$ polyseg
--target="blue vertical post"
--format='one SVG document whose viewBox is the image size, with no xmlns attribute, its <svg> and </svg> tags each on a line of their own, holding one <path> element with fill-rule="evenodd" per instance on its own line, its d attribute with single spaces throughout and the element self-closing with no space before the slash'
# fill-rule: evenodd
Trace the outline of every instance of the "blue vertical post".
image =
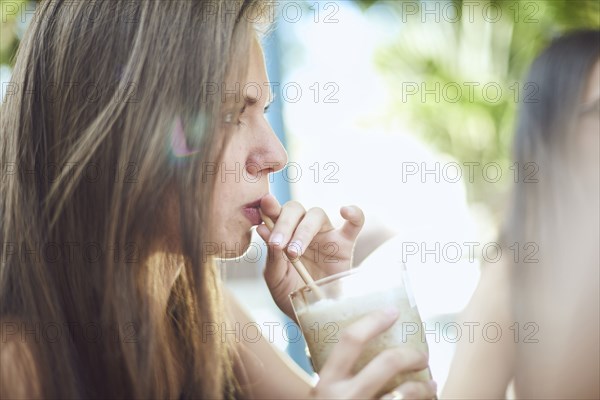
<svg viewBox="0 0 600 400">
<path fill-rule="evenodd" d="M 280 66 L 280 50 L 277 30 L 274 30 L 265 40 L 263 44 L 265 53 L 268 75 L 271 82 L 281 83 L 282 76 Z M 294 330 L 290 329 L 286 332 L 291 340 L 288 342 L 287 352 L 294 361 L 303 369 L 311 375 L 313 370 L 305 351 L 305 342 L 303 337 L 296 337 L 296 333 L 300 332 L 299 328 Z M 282 96 L 278 93 L 268 112 L 267 117 L 283 146 L 287 149 L 282 110 Z M 283 204 L 291 199 L 291 194 L 289 182 L 285 181 L 283 173 L 273 174 L 273 180 L 271 184 L 271 193 Z M 282 85 L 271 85 L 280 88 Z M 292 321 L 285 317 L 288 322 Z"/>
</svg>

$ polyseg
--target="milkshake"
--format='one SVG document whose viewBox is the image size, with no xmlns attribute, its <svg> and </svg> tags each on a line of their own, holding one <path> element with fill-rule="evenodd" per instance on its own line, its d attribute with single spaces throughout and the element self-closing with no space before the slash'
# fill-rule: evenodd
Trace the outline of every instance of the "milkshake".
<svg viewBox="0 0 600 400">
<path fill-rule="evenodd" d="M 316 298 L 315 294 L 305 287 L 290 295 L 296 316 L 306 340 L 314 369 L 318 374 L 334 346 L 339 342 L 340 335 L 346 327 L 367 314 L 392 306 L 399 310 L 399 318 L 392 326 L 368 343 L 354 368 L 356 374 L 378 354 L 386 349 L 400 347 L 410 347 L 427 354 L 428 348 L 425 338 L 424 328 L 408 283 L 405 266 L 392 263 L 395 267 L 383 268 L 359 268 L 331 276 L 316 282 L 321 290 L 323 298 Z M 393 391 L 396 387 L 409 380 L 424 381 L 431 379 L 429 368 L 419 371 L 406 374 L 401 374 L 390 380 L 380 395 Z"/>
</svg>

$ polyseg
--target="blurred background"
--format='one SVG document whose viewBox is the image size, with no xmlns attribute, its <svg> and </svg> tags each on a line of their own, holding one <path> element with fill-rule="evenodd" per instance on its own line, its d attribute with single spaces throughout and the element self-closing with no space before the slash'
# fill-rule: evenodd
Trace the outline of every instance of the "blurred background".
<svg viewBox="0 0 600 400">
<path fill-rule="evenodd" d="M 383 242 L 389 243 L 376 251 L 407 263 L 417 303 L 426 325 L 431 328 L 430 354 L 432 374 L 442 387 L 454 348 L 450 340 L 437 340 L 434 331 L 455 320 L 457 313 L 465 306 L 476 285 L 484 248 L 495 241 L 511 181 L 536 174 L 526 166 L 512 165 L 509 157 L 518 102 L 535 101 L 536 89 L 522 79 L 532 59 L 556 34 L 577 28 L 600 27 L 600 1 L 504 1 L 414 1 L 356 0 L 334 1 L 278 1 L 274 27 L 264 44 L 270 80 L 276 99 L 267 116 L 288 150 L 290 165 L 274 176 L 272 190 L 282 203 L 295 198 L 307 207 L 323 207 L 335 223 L 340 223 L 339 207 L 353 203 L 364 209 L 368 221 L 357 245 L 356 264 Z M 285 340 L 296 335 L 273 303 L 260 275 L 266 252 L 259 238 L 242 259 L 224 261 L 222 268 L 229 286 L 248 308 L 274 344 L 291 355 L 305 370 L 310 371 L 302 341 Z M 33 15 L 37 2 L 0 0 L 0 97 L 4 96 L 10 78 L 12 60 L 27 23 Z M 280 323 L 271 331 L 266 327 L 274 322 Z"/>
</svg>

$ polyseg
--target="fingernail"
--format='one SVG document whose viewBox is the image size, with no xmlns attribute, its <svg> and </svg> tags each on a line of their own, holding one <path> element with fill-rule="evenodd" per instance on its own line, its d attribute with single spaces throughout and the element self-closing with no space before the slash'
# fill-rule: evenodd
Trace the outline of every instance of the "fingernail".
<svg viewBox="0 0 600 400">
<path fill-rule="evenodd" d="M 302 242 L 298 240 L 291 241 L 287 248 L 288 252 L 293 254 L 298 255 L 302 254 Z"/>
<path fill-rule="evenodd" d="M 269 241 L 271 243 L 275 243 L 273 244 L 279 245 L 282 243 L 283 239 L 283 235 L 280 233 L 275 233 L 270 236 Z"/>
<path fill-rule="evenodd" d="M 398 317 L 399 313 L 399 310 L 395 307 L 387 307 L 383 309 L 383 313 L 390 318 L 394 318 Z"/>
<path fill-rule="evenodd" d="M 432 390 L 432 391 L 436 392 L 437 390 L 437 384 L 434 380 L 430 380 L 428 383 L 430 387 Z"/>
</svg>

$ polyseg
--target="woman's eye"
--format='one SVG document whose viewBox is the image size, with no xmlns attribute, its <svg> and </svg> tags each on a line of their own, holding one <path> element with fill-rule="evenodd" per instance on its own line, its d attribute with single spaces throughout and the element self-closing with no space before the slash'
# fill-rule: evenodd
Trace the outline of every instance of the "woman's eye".
<svg viewBox="0 0 600 400">
<path fill-rule="evenodd" d="M 245 107 L 243 107 L 239 113 L 232 111 L 225 114 L 223 119 L 224 123 L 229 124 L 234 124 L 234 123 L 238 126 L 242 125 L 243 122 L 242 122 L 240 118 L 244 111 L 245 111 Z M 236 117 L 237 115 L 237 119 L 236 121 Z"/>
<path fill-rule="evenodd" d="M 246 105 L 244 105 L 240 111 L 239 115 L 238 113 L 238 118 L 236 123 L 238 127 L 242 125 L 243 125 L 243 121 L 241 121 L 241 117 L 244 113 L 246 109 Z"/>
</svg>

